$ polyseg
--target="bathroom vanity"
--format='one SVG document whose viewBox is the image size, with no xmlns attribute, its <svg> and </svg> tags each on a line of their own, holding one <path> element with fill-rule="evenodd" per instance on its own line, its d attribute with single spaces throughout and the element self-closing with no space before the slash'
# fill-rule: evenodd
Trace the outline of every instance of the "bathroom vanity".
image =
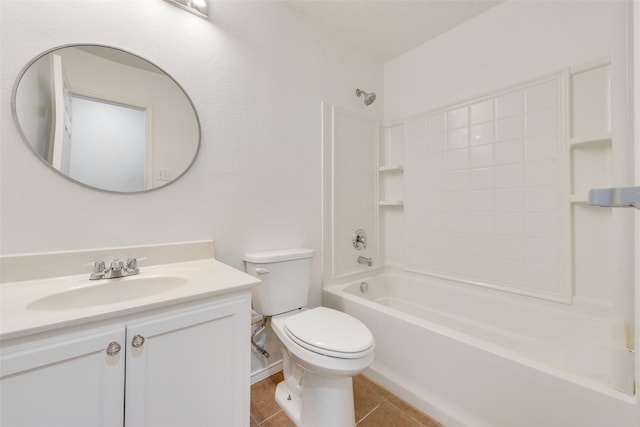
<svg viewBox="0 0 640 427">
<path fill-rule="evenodd" d="M 213 259 L 144 267 L 138 277 L 88 281 L 88 275 L 60 277 L 1 284 L 0 347 L 1 425 L 6 426 L 197 426 L 237 426 L 249 424 L 249 346 L 251 290 L 260 281 Z"/>
</svg>

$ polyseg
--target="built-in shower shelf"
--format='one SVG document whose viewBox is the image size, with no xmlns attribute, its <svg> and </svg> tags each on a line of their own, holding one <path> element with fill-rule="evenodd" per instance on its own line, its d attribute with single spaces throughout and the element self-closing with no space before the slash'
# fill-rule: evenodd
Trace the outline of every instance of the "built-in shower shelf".
<svg viewBox="0 0 640 427">
<path fill-rule="evenodd" d="M 588 196 L 586 193 L 584 194 L 570 195 L 570 203 L 573 204 L 588 204 Z"/>
<path fill-rule="evenodd" d="M 596 137 L 588 138 L 574 137 L 569 140 L 571 147 L 579 146 L 596 145 L 606 144 L 610 144 L 612 140 L 611 133 L 605 133 L 605 134 L 594 136 Z"/>
<path fill-rule="evenodd" d="M 404 206 L 404 201 L 400 200 L 382 200 L 378 202 L 380 206 Z"/>
<path fill-rule="evenodd" d="M 404 166 L 401 164 L 397 164 L 399 165 L 395 165 L 381 166 L 379 168 L 379 172 L 383 173 L 384 172 L 399 172 L 404 171 Z"/>
</svg>

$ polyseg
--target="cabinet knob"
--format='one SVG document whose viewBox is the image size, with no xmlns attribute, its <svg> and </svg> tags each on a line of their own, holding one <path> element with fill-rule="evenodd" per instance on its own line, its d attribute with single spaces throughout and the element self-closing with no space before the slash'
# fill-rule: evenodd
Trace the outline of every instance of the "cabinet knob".
<svg viewBox="0 0 640 427">
<path fill-rule="evenodd" d="M 110 344 L 107 346 L 106 353 L 110 356 L 114 356 L 118 355 L 121 349 L 121 345 L 117 342 L 113 341 L 115 342 L 108 343 Z"/>
<path fill-rule="evenodd" d="M 145 342 L 145 338 L 142 336 L 138 334 L 133 337 L 131 343 L 134 348 L 140 348 L 144 343 Z"/>
</svg>

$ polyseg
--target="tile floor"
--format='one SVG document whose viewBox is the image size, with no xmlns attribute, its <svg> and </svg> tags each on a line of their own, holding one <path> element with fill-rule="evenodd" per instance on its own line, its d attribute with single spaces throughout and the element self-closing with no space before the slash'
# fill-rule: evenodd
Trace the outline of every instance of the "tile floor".
<svg viewBox="0 0 640 427">
<path fill-rule="evenodd" d="M 443 427 L 438 422 L 409 405 L 385 389 L 359 374 L 353 380 L 355 412 L 358 427 Z M 251 386 L 251 427 L 295 427 L 275 401 L 275 387 L 283 378 L 281 371 Z"/>
</svg>

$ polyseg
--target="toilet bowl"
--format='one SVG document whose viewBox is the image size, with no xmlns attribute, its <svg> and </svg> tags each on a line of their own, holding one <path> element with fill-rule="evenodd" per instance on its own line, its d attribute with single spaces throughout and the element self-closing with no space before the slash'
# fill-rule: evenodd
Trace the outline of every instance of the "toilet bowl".
<svg viewBox="0 0 640 427">
<path fill-rule="evenodd" d="M 374 339 L 367 327 L 356 319 L 344 313 L 323 307 L 322 307 L 272 317 L 271 327 L 283 344 L 283 366 L 285 380 L 278 385 L 276 391 L 276 400 L 291 420 L 299 427 L 354 427 L 355 419 L 352 386 L 352 377 L 364 371 L 373 361 Z"/>
<path fill-rule="evenodd" d="M 326 307 L 306 308 L 308 292 L 311 281 L 311 260 L 313 249 L 287 249 L 247 254 L 244 259 L 247 272 L 261 279 L 262 285 L 252 291 L 254 309 L 271 320 L 271 328 L 283 344 L 283 364 L 284 380 L 276 387 L 276 401 L 283 409 L 286 415 L 299 427 L 355 427 L 355 418 L 353 400 L 352 377 L 366 369 L 373 362 L 374 337 L 364 324 L 352 316 Z"/>
<path fill-rule="evenodd" d="M 304 310 L 272 317 L 271 326 L 275 333 L 297 363 L 306 370 L 317 375 L 336 376 L 354 376 L 360 373 L 370 365 L 373 360 L 374 339 L 369 330 L 358 320 L 344 313 L 324 307 L 319 307 L 312 309 Z"/>
</svg>

